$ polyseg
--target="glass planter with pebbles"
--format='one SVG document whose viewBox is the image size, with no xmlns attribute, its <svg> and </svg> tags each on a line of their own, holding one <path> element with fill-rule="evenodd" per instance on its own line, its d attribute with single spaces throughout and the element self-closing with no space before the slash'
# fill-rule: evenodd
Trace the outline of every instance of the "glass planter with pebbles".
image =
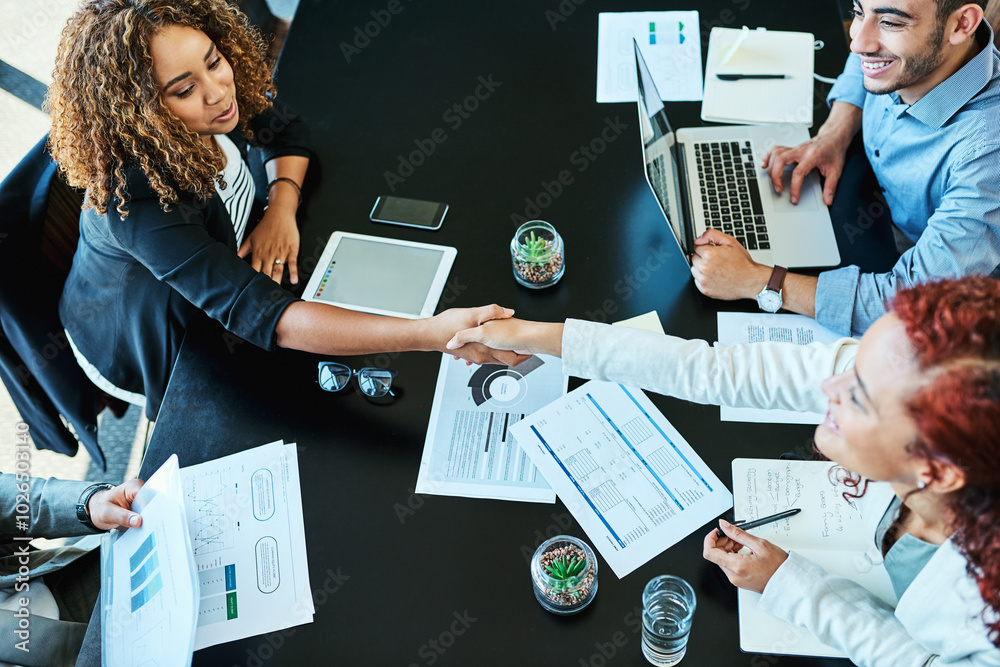
<svg viewBox="0 0 1000 667">
<path fill-rule="evenodd" d="M 567 535 L 559 535 L 542 543 L 534 553 L 530 565 L 535 597 L 544 609 L 555 614 L 566 615 L 578 613 L 590 604 L 598 590 L 597 561 L 593 551 L 589 545 L 581 540 Z"/>
<path fill-rule="evenodd" d="M 519 227 L 511 242 L 510 247 L 514 277 L 521 284 L 529 288 L 538 289 L 556 284 L 564 273 L 564 250 L 562 238 L 551 224 L 538 220 L 526 222 Z"/>
</svg>

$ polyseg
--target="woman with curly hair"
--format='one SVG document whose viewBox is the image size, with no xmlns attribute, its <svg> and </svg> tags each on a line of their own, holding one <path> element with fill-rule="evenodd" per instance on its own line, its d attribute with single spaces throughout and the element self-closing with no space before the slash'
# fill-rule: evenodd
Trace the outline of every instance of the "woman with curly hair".
<svg viewBox="0 0 1000 667">
<path fill-rule="evenodd" d="M 589 322 L 541 323 L 505 320 L 458 333 L 448 347 L 475 341 L 497 348 L 561 355 L 567 374 L 637 385 L 697 402 L 753 407 L 816 410 L 825 393 L 827 417 L 815 432 L 814 447 L 854 475 L 856 485 L 863 479 L 889 482 L 896 494 L 875 536 L 899 601 L 894 608 L 850 580 L 834 576 L 795 552 L 789 553 L 720 519 L 721 539 L 714 529 L 704 538 L 704 553 L 735 585 L 762 593 L 760 607 L 812 633 L 823 642 L 844 651 L 857 665 L 1000 665 L 1000 437 L 1000 282 L 984 276 L 922 284 L 898 293 L 888 314 L 879 319 L 859 342 L 847 338 L 829 346 L 772 343 L 725 347 Z"/>
<path fill-rule="evenodd" d="M 261 40 L 240 12 L 222 0 L 90 0 L 71 18 L 63 32 L 48 101 L 52 114 L 51 151 L 69 184 L 87 190 L 79 244 L 60 304 L 60 316 L 75 353 L 90 377 L 109 394 L 145 406 L 148 417 L 155 418 L 186 324 L 201 311 L 222 323 L 229 331 L 267 350 L 278 346 L 325 354 L 346 355 L 408 350 L 440 350 L 456 330 L 511 313 L 497 306 L 450 310 L 429 319 L 412 321 L 370 315 L 299 300 L 279 286 L 287 266 L 290 282 L 298 283 L 296 260 L 299 245 L 296 212 L 309 159 L 308 134 L 303 122 L 276 100 Z M 474 362 L 516 362 L 516 356 L 479 347 L 462 356 Z M 259 154 L 267 173 L 265 192 L 258 192 L 247 162 L 251 154 Z"/>
</svg>

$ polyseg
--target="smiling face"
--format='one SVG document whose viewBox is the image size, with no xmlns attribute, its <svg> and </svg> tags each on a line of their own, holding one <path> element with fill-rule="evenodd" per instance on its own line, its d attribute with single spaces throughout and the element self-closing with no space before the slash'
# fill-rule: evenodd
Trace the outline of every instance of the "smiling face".
<svg viewBox="0 0 1000 667">
<path fill-rule="evenodd" d="M 950 75 L 951 69 L 946 67 L 944 30 L 946 25 L 938 20 L 936 2 L 932 0 L 855 0 L 853 8 L 854 19 L 851 28 L 851 50 L 861 56 L 865 90 L 877 94 L 898 93 L 905 102 L 912 103 Z"/>
<path fill-rule="evenodd" d="M 187 26 L 169 25 L 157 32 L 150 41 L 150 52 L 153 62 L 153 75 L 166 105 L 184 124 L 187 128 L 201 136 L 208 143 L 213 135 L 227 133 L 233 130 L 240 121 L 233 72 L 228 62 L 205 33 Z"/>
<path fill-rule="evenodd" d="M 921 375 L 916 363 L 903 325 L 895 314 L 890 313 L 880 319 L 866 332 L 860 344 L 855 368 L 824 381 L 823 390 L 829 398 L 829 409 L 825 421 L 816 430 L 814 440 L 816 446 L 825 456 L 850 470 L 872 480 L 887 481 L 911 487 L 916 485 L 918 470 L 924 469 L 923 462 L 912 457 L 906 446 L 917 438 L 916 426 L 907 411 L 906 400 L 921 383 Z"/>
</svg>

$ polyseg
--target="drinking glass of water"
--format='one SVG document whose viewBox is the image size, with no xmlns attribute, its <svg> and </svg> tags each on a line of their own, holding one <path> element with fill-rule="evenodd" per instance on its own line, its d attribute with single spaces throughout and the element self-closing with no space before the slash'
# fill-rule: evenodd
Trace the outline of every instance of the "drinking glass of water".
<svg viewBox="0 0 1000 667">
<path fill-rule="evenodd" d="M 646 586 L 642 594 L 643 610 L 642 649 L 645 656 L 650 663 L 659 667 L 667 667 L 677 664 L 684 657 L 696 604 L 695 592 L 689 584 L 681 578 L 671 575 L 661 575 L 652 579 Z"/>
</svg>

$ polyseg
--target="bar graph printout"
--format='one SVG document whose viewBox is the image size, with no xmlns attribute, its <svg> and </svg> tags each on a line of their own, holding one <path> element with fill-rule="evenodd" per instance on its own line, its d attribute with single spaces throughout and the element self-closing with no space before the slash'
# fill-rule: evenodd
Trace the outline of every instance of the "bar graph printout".
<svg viewBox="0 0 1000 667">
<path fill-rule="evenodd" d="M 514 425 L 510 429 L 618 577 L 623 577 L 733 506 L 731 493 L 641 390 L 613 383 L 591 381 Z"/>
<path fill-rule="evenodd" d="M 194 592 L 194 566 L 188 546 L 189 540 L 180 493 L 180 475 L 175 454 L 147 481 L 131 507 L 142 515 L 143 525 L 123 531 L 113 530 L 102 537 L 102 665 L 145 665 L 159 667 L 190 665 L 195 634 L 197 601 Z"/>
<path fill-rule="evenodd" d="M 314 607 L 309 583 L 296 446 L 280 441 L 181 469 L 175 454 L 149 479 L 132 505 L 143 517 L 142 527 L 107 533 L 102 544 L 102 598 L 103 664 L 160 667 L 191 664 L 192 652 L 208 646 L 312 622 Z"/>
</svg>

